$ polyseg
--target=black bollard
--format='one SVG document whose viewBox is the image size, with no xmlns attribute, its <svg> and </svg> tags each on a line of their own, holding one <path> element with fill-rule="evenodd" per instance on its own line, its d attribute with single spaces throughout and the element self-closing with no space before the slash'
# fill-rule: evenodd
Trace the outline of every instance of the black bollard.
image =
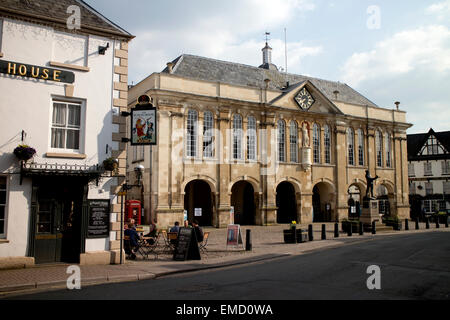
<svg viewBox="0 0 450 320">
<path fill-rule="evenodd" d="M 435 218 L 436 224 L 436 228 L 440 228 L 439 221 L 439 216 L 436 216 Z"/>
<path fill-rule="evenodd" d="M 337 222 L 336 221 L 334 228 L 334 237 L 337 238 L 339 237 L 339 226 Z"/>
<path fill-rule="evenodd" d="M 405 230 L 409 230 L 409 228 L 408 219 L 405 219 Z"/>
<path fill-rule="evenodd" d="M 448 219 L 449 219 L 448 215 L 446 215 L 445 220 L 445 228 L 446 228 L 450 227 L 448 225 Z"/>
<path fill-rule="evenodd" d="M 353 227 L 352 229 L 353 224 L 351 222 L 349 223 L 348 236 L 351 237 L 352 235 L 352 233 L 353 229 L 352 231 Z"/>
<path fill-rule="evenodd" d="M 310 224 L 308 227 L 308 235 L 309 241 L 313 241 L 314 240 L 313 233 L 313 225 Z"/>
<path fill-rule="evenodd" d="M 372 234 L 376 234 L 376 223 L 374 220 L 372 223 Z"/>
<path fill-rule="evenodd" d="M 251 251 L 252 249 L 251 232 L 250 228 L 249 230 L 248 228 L 246 231 L 246 251 Z"/>
<path fill-rule="evenodd" d="M 429 220 L 429 218 L 427 217 L 425 218 L 426 222 L 426 229 L 430 229 Z"/>
<path fill-rule="evenodd" d="M 419 228 L 419 218 L 417 217 L 415 221 L 415 229 L 418 230 L 419 230 L 420 226 Z"/>
<path fill-rule="evenodd" d="M 322 240 L 326 240 L 326 225 L 324 224 L 322 224 L 322 231 L 321 238 Z"/>
<path fill-rule="evenodd" d="M 363 235 L 364 233 L 363 227 L 364 229 L 364 227 L 362 222 L 359 222 L 359 235 Z"/>
</svg>

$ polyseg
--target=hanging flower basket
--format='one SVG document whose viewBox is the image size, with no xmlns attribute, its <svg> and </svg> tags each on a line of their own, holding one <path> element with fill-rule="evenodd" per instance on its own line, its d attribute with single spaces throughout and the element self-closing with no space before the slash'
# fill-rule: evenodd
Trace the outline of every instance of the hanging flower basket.
<svg viewBox="0 0 450 320">
<path fill-rule="evenodd" d="M 105 170 L 110 171 L 115 171 L 117 169 L 118 165 L 118 160 L 112 157 L 108 158 L 103 161 L 103 166 Z"/>
<path fill-rule="evenodd" d="M 36 151 L 35 149 L 27 145 L 19 145 L 19 146 L 15 148 L 13 152 L 19 160 L 23 161 L 27 161 L 33 157 L 35 155 Z"/>
</svg>

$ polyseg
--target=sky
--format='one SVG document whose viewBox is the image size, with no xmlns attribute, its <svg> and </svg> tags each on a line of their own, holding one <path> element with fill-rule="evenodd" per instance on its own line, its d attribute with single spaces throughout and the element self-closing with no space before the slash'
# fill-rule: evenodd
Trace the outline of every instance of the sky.
<svg viewBox="0 0 450 320">
<path fill-rule="evenodd" d="M 400 102 L 400 109 L 407 112 L 407 122 L 413 124 L 407 134 L 427 132 L 431 127 L 436 131 L 450 131 L 450 0 L 398 0 L 394 1 L 340 0 L 191 0 L 187 1 L 167 0 L 158 1 L 152 0 L 84 0 L 90 5 L 112 21 L 135 36 L 129 46 L 129 82 L 135 84 L 155 72 L 161 72 L 168 62 L 183 54 L 190 54 L 255 66 L 262 64 L 262 49 L 265 44 L 265 33 L 270 31 L 269 44 L 273 49 L 272 60 L 280 69 L 293 73 L 346 83 L 380 107 L 394 109 L 396 100 Z M 285 60 L 287 50 L 287 66 Z"/>
</svg>

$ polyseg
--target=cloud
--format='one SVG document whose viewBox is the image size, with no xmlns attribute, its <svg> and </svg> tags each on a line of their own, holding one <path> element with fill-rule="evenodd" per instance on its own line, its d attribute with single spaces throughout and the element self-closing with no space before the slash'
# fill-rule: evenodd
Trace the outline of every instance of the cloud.
<svg viewBox="0 0 450 320">
<path fill-rule="evenodd" d="M 262 63 L 261 52 L 264 32 L 278 30 L 286 25 L 289 21 L 315 9 L 314 3 L 310 0 L 231 0 L 218 5 L 214 2 L 206 2 L 202 8 L 200 17 L 198 12 L 194 15 L 185 16 L 182 25 L 168 22 L 150 30 L 142 28 L 134 32 L 135 38 L 130 44 L 129 54 L 130 58 L 129 72 L 131 81 L 138 82 L 153 72 L 160 72 L 165 66 L 166 62 L 171 61 L 181 54 L 187 53 L 258 66 Z M 288 43 L 289 65 L 299 65 L 302 57 L 309 55 L 316 55 L 323 49 L 319 46 L 306 46 L 298 42 Z M 273 37 L 270 41 L 273 50 L 273 62 L 284 66 L 284 40 Z M 180 16 L 182 8 L 174 6 L 169 19 Z M 255 39 L 255 35 L 260 37 Z"/>
<path fill-rule="evenodd" d="M 422 27 L 397 33 L 386 40 L 376 44 L 374 49 L 367 52 L 355 53 L 347 60 L 342 69 L 344 80 L 349 83 L 355 86 L 366 80 L 374 79 L 388 75 L 399 75 L 408 73 L 420 69 L 426 69 L 433 73 L 444 74 L 450 72 L 450 31 L 447 27 L 438 25 L 431 25 L 433 26 Z"/>
<path fill-rule="evenodd" d="M 439 21 L 442 21 L 449 18 L 450 16 L 450 0 L 445 1 L 434 4 L 430 6 L 426 9 L 426 13 L 436 15 Z"/>
</svg>

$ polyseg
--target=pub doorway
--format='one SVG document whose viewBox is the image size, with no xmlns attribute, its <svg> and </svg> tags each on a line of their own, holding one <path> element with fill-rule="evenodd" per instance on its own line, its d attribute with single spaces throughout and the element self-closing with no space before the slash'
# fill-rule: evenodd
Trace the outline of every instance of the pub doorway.
<svg viewBox="0 0 450 320">
<path fill-rule="evenodd" d="M 234 208 L 234 223 L 242 225 L 255 225 L 255 209 L 254 188 L 249 182 L 245 181 L 239 181 L 234 184 L 232 188 L 231 204 Z"/>
<path fill-rule="evenodd" d="M 288 182 L 282 182 L 277 186 L 276 193 L 277 217 L 277 223 L 290 223 L 297 220 L 297 208 L 295 190 L 294 186 Z"/>
<path fill-rule="evenodd" d="M 198 221 L 200 226 L 212 226 L 212 221 L 213 211 L 212 204 L 213 202 L 211 189 L 208 183 L 202 180 L 195 180 L 188 183 L 185 188 L 184 203 L 184 208 L 188 214 L 188 219 L 191 223 L 194 219 Z"/>
<path fill-rule="evenodd" d="M 48 178 L 34 179 L 33 184 L 33 196 L 32 207 L 34 218 L 34 230 L 32 230 L 32 236 L 34 239 L 34 256 L 36 264 L 47 263 L 63 262 L 72 263 L 79 263 L 82 241 L 82 213 L 84 193 L 86 181 L 80 179 L 70 178 Z"/>
</svg>

